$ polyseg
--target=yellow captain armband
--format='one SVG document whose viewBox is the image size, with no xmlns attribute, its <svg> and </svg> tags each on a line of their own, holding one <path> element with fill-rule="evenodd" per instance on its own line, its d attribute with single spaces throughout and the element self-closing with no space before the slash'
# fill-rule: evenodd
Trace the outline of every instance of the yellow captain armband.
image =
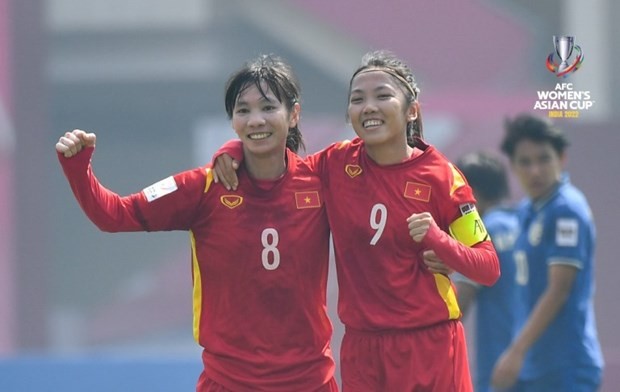
<svg viewBox="0 0 620 392">
<path fill-rule="evenodd" d="M 461 213 L 462 215 L 449 226 L 450 235 L 458 241 L 467 246 L 471 246 L 489 239 L 489 235 L 477 210 L 474 205 L 469 203 L 460 206 Z"/>
</svg>

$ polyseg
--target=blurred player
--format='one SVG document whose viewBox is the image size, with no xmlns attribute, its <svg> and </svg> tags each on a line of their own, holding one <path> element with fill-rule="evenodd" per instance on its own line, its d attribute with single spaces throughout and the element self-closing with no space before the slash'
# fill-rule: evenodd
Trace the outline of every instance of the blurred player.
<svg viewBox="0 0 620 392">
<path fill-rule="evenodd" d="M 478 284 L 458 274 L 451 276 L 457 287 L 459 305 L 465 318 L 470 312 L 474 301 L 476 305 L 475 332 L 476 370 L 474 374 L 474 385 L 476 392 L 490 392 L 490 381 L 493 368 L 500 355 L 510 344 L 522 317 L 523 298 L 519 294 L 523 287 L 517 283 L 523 279 L 523 271 L 516 266 L 512 255 L 514 242 L 518 233 L 518 219 L 515 209 L 504 204 L 509 195 L 508 180 L 505 167 L 499 159 L 488 153 L 482 152 L 465 154 L 456 163 L 472 188 L 477 201 L 476 205 L 497 252 L 500 263 L 501 276 L 493 286 L 487 287 Z"/>
<path fill-rule="evenodd" d="M 568 142 L 564 134 L 546 119 L 525 114 L 507 122 L 502 149 L 510 159 L 512 168 L 528 196 L 520 213 L 521 231 L 515 243 L 514 257 L 517 265 L 527 266 L 527 310 L 529 315 L 522 329 L 500 359 L 492 377 L 493 386 L 500 388 L 511 387 L 519 377 L 518 389 L 526 391 L 554 391 L 573 392 L 597 391 L 600 385 L 603 361 L 596 328 L 593 299 L 594 293 L 594 263 L 595 229 L 590 208 L 584 195 L 570 183 L 567 175 L 563 173 Z"/>
<path fill-rule="evenodd" d="M 423 141 L 421 114 L 418 102 L 419 91 L 409 67 L 388 52 L 373 52 L 366 55 L 351 79 L 347 114 L 358 137 L 351 141 L 337 143 L 306 159 L 320 177 L 326 189 L 325 197 L 334 243 L 339 286 L 339 316 L 346 328 L 340 354 L 343 391 L 357 392 L 374 391 L 470 391 L 472 387 L 469 373 L 465 339 L 457 301 L 451 281 L 446 275 L 428 269 L 421 255 L 431 251 L 449 267 L 483 284 L 492 285 L 500 275 L 497 256 L 476 210 L 471 190 L 458 170 L 436 149 Z M 227 152 L 239 161 L 240 142 L 229 142 L 219 153 Z M 225 171 L 217 176 L 234 188 L 234 172 Z M 221 168 L 231 168 L 230 157 L 221 158 Z"/>
<path fill-rule="evenodd" d="M 239 169 L 239 189 L 232 193 L 214 182 L 211 168 L 206 166 L 171 176 L 130 196 L 122 197 L 104 188 L 94 175 L 90 163 L 95 145 L 95 134 L 77 130 L 65 134 L 56 145 L 60 162 L 76 197 L 88 217 L 102 230 L 112 232 L 133 231 L 189 230 L 192 254 L 194 318 L 194 337 L 203 348 L 204 370 L 199 378 L 197 390 L 201 392 L 254 391 L 337 391 L 330 345 L 332 327 L 326 313 L 326 286 L 328 266 L 329 230 L 324 203 L 325 193 L 319 178 L 294 152 L 303 144 L 298 127 L 300 109 L 298 84 L 289 67 L 279 59 L 262 56 L 232 75 L 227 84 L 225 105 L 235 131 L 244 144 L 245 164 Z"/>
</svg>

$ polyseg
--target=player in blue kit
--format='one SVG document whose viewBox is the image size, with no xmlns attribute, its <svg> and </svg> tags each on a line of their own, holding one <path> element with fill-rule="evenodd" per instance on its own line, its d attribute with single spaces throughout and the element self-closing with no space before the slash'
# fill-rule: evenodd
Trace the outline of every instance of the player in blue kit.
<svg viewBox="0 0 620 392">
<path fill-rule="evenodd" d="M 581 392 L 598 390 L 602 377 L 603 360 L 596 328 L 593 299 L 594 293 L 594 252 L 596 235 L 593 219 L 588 203 L 583 193 L 571 184 L 567 175 L 563 173 L 568 143 L 566 136 L 546 119 L 523 114 L 508 122 L 501 150 L 510 158 L 512 168 L 528 196 L 520 210 L 521 230 L 516 242 L 514 255 L 517 265 L 526 265 L 528 270 L 526 286 L 528 318 L 508 349 L 500 357 L 492 377 L 493 386 L 497 388 L 510 388 L 519 378 L 516 388 L 526 391 L 544 391 Z"/>
<path fill-rule="evenodd" d="M 497 157 L 485 152 L 475 152 L 464 155 L 455 163 L 467 179 L 473 190 L 481 216 L 497 252 L 501 268 L 501 276 L 493 286 L 483 286 L 457 273 L 452 277 L 457 287 L 459 305 L 464 316 L 470 313 L 470 309 L 475 300 L 477 307 L 475 317 L 475 335 L 476 369 L 474 373 L 474 387 L 477 392 L 490 392 L 490 381 L 493 368 L 500 355 L 509 345 L 516 331 L 516 327 L 523 316 L 522 306 L 524 301 L 519 294 L 522 287 L 517 282 L 523 283 L 523 266 L 517 266 L 512 256 L 514 242 L 518 233 L 518 221 L 516 210 L 505 203 L 509 195 L 508 181 L 505 167 Z"/>
</svg>

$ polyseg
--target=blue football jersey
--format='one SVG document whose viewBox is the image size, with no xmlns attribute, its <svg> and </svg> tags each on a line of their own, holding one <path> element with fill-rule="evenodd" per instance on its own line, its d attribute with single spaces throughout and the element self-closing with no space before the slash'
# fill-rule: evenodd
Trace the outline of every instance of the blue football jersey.
<svg viewBox="0 0 620 392">
<path fill-rule="evenodd" d="M 585 196 L 565 177 L 553 194 L 544 200 L 535 202 L 527 201 L 522 208 L 522 229 L 515 243 L 514 257 L 517 265 L 526 265 L 528 271 L 526 284 L 527 296 L 527 312 L 531 312 L 547 287 L 548 273 L 550 265 L 559 264 L 574 266 L 578 271 L 569 296 L 556 317 L 527 353 L 520 378 L 526 380 L 538 378 L 551 371 L 563 368 L 571 371 L 577 368 L 588 368 L 598 371 L 603 367 L 603 360 L 595 323 L 593 298 L 594 294 L 594 253 L 596 234 L 592 215 Z"/>
</svg>

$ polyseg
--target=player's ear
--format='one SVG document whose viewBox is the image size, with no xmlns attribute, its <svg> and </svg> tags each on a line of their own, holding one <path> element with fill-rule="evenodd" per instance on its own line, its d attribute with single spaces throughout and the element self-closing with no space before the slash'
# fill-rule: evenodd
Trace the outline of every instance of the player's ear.
<svg viewBox="0 0 620 392">
<path fill-rule="evenodd" d="M 563 169 L 565 168 L 567 159 L 567 155 L 566 151 L 564 151 L 559 154 L 559 156 L 560 164 Z"/>
<path fill-rule="evenodd" d="M 407 121 L 409 122 L 414 121 L 418 118 L 418 114 L 419 106 L 416 100 L 415 102 L 410 103 L 409 106 L 407 113 Z"/>
<path fill-rule="evenodd" d="M 299 103 L 295 103 L 291 109 L 290 114 L 289 124 L 289 128 L 293 128 L 297 126 L 299 122 L 300 117 L 301 107 Z"/>
</svg>

